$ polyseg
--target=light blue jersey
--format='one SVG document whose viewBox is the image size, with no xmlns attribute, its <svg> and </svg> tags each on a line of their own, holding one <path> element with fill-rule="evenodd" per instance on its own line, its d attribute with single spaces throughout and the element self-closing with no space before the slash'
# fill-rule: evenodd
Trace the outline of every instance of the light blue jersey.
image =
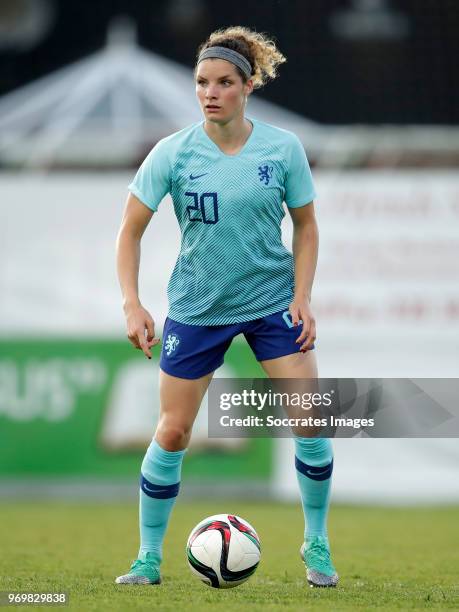
<svg viewBox="0 0 459 612">
<path fill-rule="evenodd" d="M 293 133 L 251 118 L 253 131 L 238 155 L 226 155 L 205 132 L 204 122 L 196 123 L 159 141 L 146 158 L 128 189 L 154 212 L 166 194 L 170 192 L 182 235 L 180 252 L 168 285 L 169 317 L 181 323 L 193 325 L 222 325 L 254 320 L 287 308 L 293 297 L 294 270 L 292 253 L 282 244 L 280 224 L 285 214 L 283 201 L 290 207 L 301 207 L 311 202 L 316 195 L 308 162 L 302 144 Z"/>
</svg>

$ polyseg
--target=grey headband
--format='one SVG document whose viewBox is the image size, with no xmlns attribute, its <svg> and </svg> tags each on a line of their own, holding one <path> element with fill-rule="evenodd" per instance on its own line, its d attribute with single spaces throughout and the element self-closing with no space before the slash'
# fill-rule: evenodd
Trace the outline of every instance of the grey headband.
<svg viewBox="0 0 459 612">
<path fill-rule="evenodd" d="M 249 61 L 241 54 L 234 50 L 219 46 L 213 46 L 205 49 L 199 56 L 197 63 L 198 65 L 203 59 L 214 58 L 223 59 L 228 61 L 239 67 L 248 79 L 252 74 L 252 69 Z"/>
</svg>

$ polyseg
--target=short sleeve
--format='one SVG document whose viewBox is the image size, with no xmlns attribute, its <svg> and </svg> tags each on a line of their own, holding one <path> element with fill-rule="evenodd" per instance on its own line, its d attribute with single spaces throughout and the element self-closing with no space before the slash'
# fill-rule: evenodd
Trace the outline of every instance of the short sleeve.
<svg viewBox="0 0 459 612">
<path fill-rule="evenodd" d="M 293 134 L 293 137 L 289 144 L 288 153 L 288 165 L 285 188 L 285 201 L 288 207 L 294 208 L 303 206 L 311 202 L 316 197 L 316 193 L 310 168 L 303 146 L 297 136 Z"/>
<path fill-rule="evenodd" d="M 170 180 L 171 168 L 166 141 L 160 140 L 147 156 L 137 172 L 133 180 L 128 186 L 128 190 L 152 210 L 156 211 L 160 203 L 164 197 L 170 190 Z"/>
</svg>

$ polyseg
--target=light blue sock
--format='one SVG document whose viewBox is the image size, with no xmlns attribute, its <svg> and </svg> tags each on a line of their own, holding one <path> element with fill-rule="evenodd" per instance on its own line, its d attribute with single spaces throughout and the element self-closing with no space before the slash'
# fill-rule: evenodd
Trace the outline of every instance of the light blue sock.
<svg viewBox="0 0 459 612">
<path fill-rule="evenodd" d="M 165 450 L 153 439 L 145 455 L 141 468 L 139 516 L 140 530 L 140 542 L 139 559 L 147 552 L 152 553 L 153 561 L 159 566 L 162 560 L 162 545 L 170 514 L 179 491 L 181 468 L 182 460 L 186 450 L 172 451 Z"/>
<path fill-rule="evenodd" d="M 327 529 L 327 518 L 329 506 L 331 487 L 331 478 L 333 467 L 333 454 L 331 440 L 324 438 L 303 438 L 295 437 L 295 464 L 305 520 L 305 536 L 323 536 L 328 538 Z"/>
</svg>

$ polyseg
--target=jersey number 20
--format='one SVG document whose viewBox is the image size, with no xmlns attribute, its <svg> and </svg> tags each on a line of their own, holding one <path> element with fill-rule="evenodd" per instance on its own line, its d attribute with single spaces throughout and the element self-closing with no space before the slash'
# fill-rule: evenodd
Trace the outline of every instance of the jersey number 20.
<svg viewBox="0 0 459 612">
<path fill-rule="evenodd" d="M 200 195 L 194 192 L 185 192 L 185 196 L 191 196 L 194 201 L 194 205 L 189 205 L 186 209 L 188 213 L 189 220 L 193 222 L 195 221 L 207 224 L 214 224 L 218 222 L 218 208 L 217 193 L 213 192 L 207 192 Z"/>
</svg>

